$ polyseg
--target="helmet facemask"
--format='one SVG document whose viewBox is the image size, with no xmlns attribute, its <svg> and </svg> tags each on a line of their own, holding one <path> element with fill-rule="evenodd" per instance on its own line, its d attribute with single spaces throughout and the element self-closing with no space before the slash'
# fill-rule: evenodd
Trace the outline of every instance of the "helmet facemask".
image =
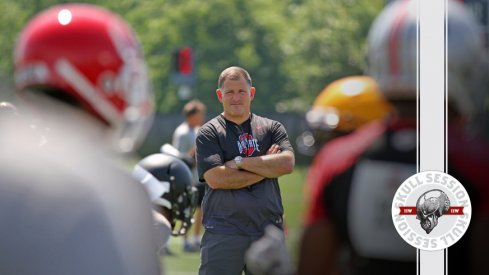
<svg viewBox="0 0 489 275">
<path fill-rule="evenodd" d="M 186 233 L 194 222 L 193 216 L 197 205 L 198 191 L 194 186 L 187 186 L 184 192 L 177 192 L 174 181 L 174 177 L 170 177 L 170 193 L 172 205 L 171 211 L 172 219 L 171 217 L 172 233 L 173 236 L 178 236 L 186 234 Z"/>
</svg>

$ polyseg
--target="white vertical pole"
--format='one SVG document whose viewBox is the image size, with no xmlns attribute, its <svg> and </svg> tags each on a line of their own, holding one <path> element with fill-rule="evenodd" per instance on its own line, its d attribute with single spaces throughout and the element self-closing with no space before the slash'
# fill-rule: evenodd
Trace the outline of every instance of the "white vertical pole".
<svg viewBox="0 0 489 275">
<path fill-rule="evenodd" d="M 419 64 L 418 79 L 418 116 L 419 120 L 418 131 L 419 172 L 430 170 L 434 170 L 445 172 L 445 90 L 445 28 L 446 0 L 418 0 L 419 8 L 419 45 L 418 60 Z M 446 275 L 444 250 L 434 251 L 425 251 L 419 250 L 418 275 Z"/>
</svg>

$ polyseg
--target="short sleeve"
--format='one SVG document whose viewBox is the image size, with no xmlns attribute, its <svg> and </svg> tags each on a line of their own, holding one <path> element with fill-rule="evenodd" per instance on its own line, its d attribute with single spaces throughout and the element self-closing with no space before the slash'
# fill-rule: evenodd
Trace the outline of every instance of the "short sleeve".
<svg viewBox="0 0 489 275">
<path fill-rule="evenodd" d="M 211 124 L 207 124 L 200 128 L 197 134 L 196 143 L 196 154 L 197 168 L 199 179 L 202 183 L 205 181 L 203 177 L 204 173 L 209 170 L 215 167 L 220 166 L 224 164 L 223 150 L 221 148 L 219 143 L 219 139 L 217 130 L 213 128 Z"/>
<path fill-rule="evenodd" d="M 278 144 L 279 145 L 281 150 L 284 151 L 292 151 L 293 153 L 293 148 L 288 138 L 287 132 L 286 132 L 285 128 L 280 122 L 274 121 L 272 125 L 272 140 L 274 144 Z"/>
</svg>

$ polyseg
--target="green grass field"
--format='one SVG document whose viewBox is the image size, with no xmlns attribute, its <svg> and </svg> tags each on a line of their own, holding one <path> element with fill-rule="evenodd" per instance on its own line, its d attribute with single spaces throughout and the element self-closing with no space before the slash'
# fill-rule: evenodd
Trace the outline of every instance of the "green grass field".
<svg viewBox="0 0 489 275">
<path fill-rule="evenodd" d="M 287 244 L 293 258 L 295 253 L 302 228 L 302 214 L 306 205 L 303 193 L 303 187 L 305 176 L 307 171 L 307 167 L 296 167 L 293 173 L 279 178 L 285 213 L 285 222 L 288 229 Z M 166 256 L 162 258 L 165 273 L 171 275 L 193 275 L 197 274 L 200 261 L 200 253 L 184 253 L 182 249 L 182 238 L 171 238 L 169 248 L 176 256 Z"/>
</svg>

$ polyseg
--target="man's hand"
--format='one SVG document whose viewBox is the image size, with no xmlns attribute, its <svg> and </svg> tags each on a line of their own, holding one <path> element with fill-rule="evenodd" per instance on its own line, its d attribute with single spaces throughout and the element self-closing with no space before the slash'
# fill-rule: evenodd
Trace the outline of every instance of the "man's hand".
<svg viewBox="0 0 489 275">
<path fill-rule="evenodd" d="M 272 145 L 267 151 L 266 155 L 278 154 L 282 152 L 280 149 L 280 146 L 276 144 L 272 144 Z M 225 165 L 226 167 L 234 169 L 238 169 L 234 160 L 234 159 L 226 162 Z"/>
<path fill-rule="evenodd" d="M 281 176 L 286 174 L 290 174 L 293 170 L 295 163 L 295 158 L 293 152 L 288 150 L 282 151 L 280 146 L 276 144 L 272 144 L 267 151 L 265 155 L 258 156 L 252 157 L 247 157 L 242 159 L 240 169 L 262 176 L 265 178 L 277 178 Z M 226 167 L 237 169 L 233 159 L 225 163 Z"/>
<path fill-rule="evenodd" d="M 225 165 L 227 168 L 238 169 L 234 160 L 235 159 L 231 160 L 230 160 L 225 163 Z"/>
<path fill-rule="evenodd" d="M 287 174 L 292 172 L 295 163 L 293 152 L 289 151 L 282 152 L 280 148 L 277 144 L 273 144 L 267 151 L 266 155 L 255 157 L 247 157 L 242 159 L 241 166 L 242 166 L 241 170 L 237 168 L 235 161 L 233 159 L 226 162 L 222 165 L 211 169 L 204 173 L 204 177 L 210 188 L 217 189 L 240 189 L 254 184 L 266 178 L 276 178 L 282 175 Z M 249 163 L 248 166 L 244 164 Z"/>
<path fill-rule="evenodd" d="M 281 153 L 280 146 L 276 144 L 272 144 L 272 145 L 268 150 L 266 155 L 277 154 Z"/>
</svg>

